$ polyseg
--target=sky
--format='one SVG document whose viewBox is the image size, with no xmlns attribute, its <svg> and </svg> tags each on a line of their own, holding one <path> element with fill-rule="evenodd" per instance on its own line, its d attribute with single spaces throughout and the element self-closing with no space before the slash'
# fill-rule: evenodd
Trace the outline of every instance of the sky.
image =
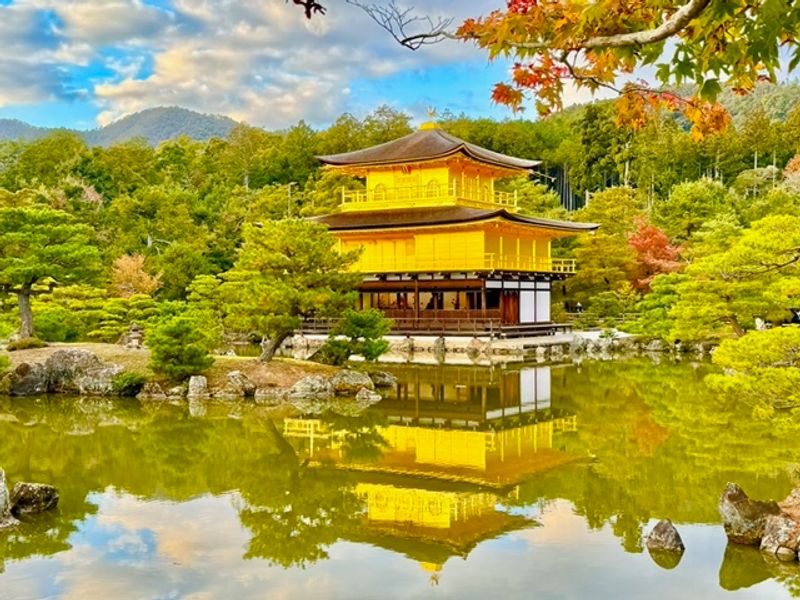
<svg viewBox="0 0 800 600">
<path fill-rule="evenodd" d="M 327 0 L 328 15 L 307 21 L 299 8 L 282 0 L 0 0 L 0 118 L 15 118 L 40 126 L 91 129 L 152 106 L 180 106 L 206 113 L 226 115 L 252 125 L 275 129 L 288 127 L 302 119 L 316 127 L 325 127 L 346 111 L 360 118 L 383 103 L 407 111 L 417 120 L 424 120 L 428 107 L 475 116 L 514 117 L 508 109 L 491 104 L 491 85 L 506 78 L 508 66 L 502 62 L 489 63 L 484 52 L 453 40 L 413 52 L 400 46 L 358 9 L 340 0 Z M 503 6 L 502 0 L 425 0 L 426 12 L 454 17 L 456 22 Z"/>
</svg>

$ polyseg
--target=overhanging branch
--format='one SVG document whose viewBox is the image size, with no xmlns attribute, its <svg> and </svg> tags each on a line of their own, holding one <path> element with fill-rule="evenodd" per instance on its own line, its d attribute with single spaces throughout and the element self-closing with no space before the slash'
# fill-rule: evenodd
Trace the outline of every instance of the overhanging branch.
<svg viewBox="0 0 800 600">
<path fill-rule="evenodd" d="M 429 16 L 415 16 L 413 7 L 405 9 L 400 7 L 392 0 L 385 6 L 363 2 L 359 0 L 346 0 L 346 2 L 361 9 L 374 21 L 387 32 L 400 44 L 412 50 L 417 50 L 423 46 L 438 43 L 446 39 L 456 39 L 455 35 L 449 31 L 454 19 L 439 17 L 435 19 Z"/>
</svg>

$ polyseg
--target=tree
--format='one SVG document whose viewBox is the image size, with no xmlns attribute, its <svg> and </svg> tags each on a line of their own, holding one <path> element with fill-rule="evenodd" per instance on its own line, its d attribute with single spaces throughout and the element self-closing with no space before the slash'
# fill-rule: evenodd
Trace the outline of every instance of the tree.
<svg viewBox="0 0 800 600">
<path fill-rule="evenodd" d="M 161 273 L 152 277 L 144 268 L 145 257 L 139 253 L 133 255 L 124 255 L 118 258 L 112 263 L 111 278 L 112 287 L 119 296 L 126 298 L 136 294 L 152 295 L 160 287 Z"/>
<path fill-rule="evenodd" d="M 373 309 L 363 311 L 349 310 L 345 311 L 340 321 L 333 327 L 325 344 L 320 350 L 320 357 L 323 362 L 336 365 L 343 365 L 351 355 L 359 355 L 367 361 L 375 361 L 389 349 L 389 343 L 383 338 L 391 332 L 392 321 L 384 316 L 381 311 Z"/>
<path fill-rule="evenodd" d="M 151 352 L 150 367 L 155 373 L 163 374 L 174 380 L 185 379 L 210 367 L 214 361 L 210 353 L 218 342 L 218 333 L 214 327 L 210 326 L 203 313 L 186 313 L 165 318 L 147 332 L 146 341 Z"/>
<path fill-rule="evenodd" d="M 643 219 L 639 219 L 636 231 L 628 237 L 628 243 L 635 253 L 636 268 L 635 279 L 632 286 L 640 293 L 649 293 L 652 280 L 660 274 L 670 273 L 679 270 L 681 266 L 679 259 L 681 248 L 670 243 L 669 239 L 663 231 Z"/>
<path fill-rule="evenodd" d="M 100 254 L 94 243 L 92 230 L 64 212 L 40 208 L 0 208 L 0 292 L 17 294 L 20 320 L 20 336 L 25 338 L 34 336 L 31 296 L 51 292 L 55 286 L 94 280 L 101 270 Z M 46 288 L 35 287 L 40 283 L 46 283 Z"/>
<path fill-rule="evenodd" d="M 800 327 L 791 326 L 762 331 L 750 332 L 742 338 L 723 341 L 713 356 L 714 363 L 724 368 L 727 374 L 709 376 L 708 381 L 712 388 L 728 393 L 733 393 L 741 400 L 753 406 L 754 415 L 772 417 L 777 410 L 800 409 L 800 331 Z"/>
<path fill-rule="evenodd" d="M 354 288 L 360 280 L 360 275 L 346 271 L 356 261 L 357 253 L 339 253 L 336 248 L 336 240 L 324 226 L 307 221 L 294 219 L 245 225 L 243 233 L 244 241 L 233 270 L 225 274 L 226 283 L 220 289 L 226 300 L 236 306 L 229 318 L 229 324 L 235 329 L 260 332 L 268 341 L 259 360 L 269 361 L 283 341 L 306 319 L 317 317 L 331 317 L 352 306 L 355 300 Z"/>
<path fill-rule="evenodd" d="M 678 286 L 679 299 L 670 313 L 676 320 L 675 336 L 683 340 L 696 340 L 717 337 L 740 337 L 754 327 L 756 318 L 778 322 L 791 318 L 790 309 L 796 307 L 800 296 L 800 224 L 795 216 L 774 215 L 756 222 L 732 241 L 727 249 L 705 255 L 691 263 L 686 271 L 689 279 Z"/>
<path fill-rule="evenodd" d="M 510 82 L 496 84 L 491 98 L 519 110 L 530 93 L 541 115 L 561 108 L 567 85 L 589 90 L 610 89 L 620 96 L 616 106 L 622 121 L 640 124 L 661 105 L 682 111 L 692 123 L 695 139 L 726 127 L 729 120 L 727 113 L 716 101 L 724 83 L 740 92 L 751 91 L 759 80 L 775 81 L 780 65 L 780 46 L 796 43 L 800 8 L 783 0 L 739 4 L 694 0 L 678 2 L 608 0 L 599 2 L 508 0 L 506 10 L 495 10 L 483 17 L 467 19 L 455 32 L 450 31 L 451 19 L 420 18 L 393 2 L 385 6 L 357 0 L 346 0 L 364 10 L 400 43 L 413 50 L 449 38 L 471 41 L 494 58 L 504 55 L 513 61 Z M 619 86 L 616 81 L 641 66 L 655 65 L 655 77 L 662 86 L 693 83 L 696 91 L 688 98 L 639 82 Z M 795 44 L 790 69 L 800 62 L 800 48 Z"/>
<path fill-rule="evenodd" d="M 662 227 L 669 236 L 675 239 L 682 240 L 688 239 L 691 234 L 705 222 L 721 212 L 726 204 L 726 190 L 722 184 L 708 179 L 681 183 L 673 188 L 668 198 L 656 204 L 655 209 L 655 222 Z"/>
</svg>

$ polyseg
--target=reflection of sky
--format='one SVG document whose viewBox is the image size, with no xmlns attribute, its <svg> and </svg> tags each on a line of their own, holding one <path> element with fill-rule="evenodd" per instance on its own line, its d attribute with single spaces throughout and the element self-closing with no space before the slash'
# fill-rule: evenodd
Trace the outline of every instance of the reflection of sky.
<svg viewBox="0 0 800 600">
<path fill-rule="evenodd" d="M 482 543 L 465 559 L 451 558 L 440 572 L 438 587 L 431 587 L 430 574 L 405 556 L 365 545 L 341 542 L 330 548 L 330 559 L 302 569 L 285 571 L 262 560 L 242 560 L 250 533 L 240 525 L 235 506 L 241 500 L 234 495 L 201 497 L 182 503 L 149 501 L 110 490 L 91 499 L 99 505 L 98 514 L 87 518 L 70 540 L 73 549 L 53 557 L 6 563 L 6 573 L 0 575 L 0 598 L 127 599 L 183 599 L 200 600 L 222 598 L 248 599 L 331 598 L 629 598 L 716 598 L 727 594 L 718 586 L 718 573 L 726 542 L 721 527 L 678 525 L 688 550 L 677 568 L 668 572 L 655 565 L 646 553 L 626 554 L 608 527 L 592 532 L 566 501 L 549 502 L 537 515 L 542 525 Z M 739 593 L 742 598 L 786 598 L 788 594 L 777 582 L 767 581 Z"/>
</svg>

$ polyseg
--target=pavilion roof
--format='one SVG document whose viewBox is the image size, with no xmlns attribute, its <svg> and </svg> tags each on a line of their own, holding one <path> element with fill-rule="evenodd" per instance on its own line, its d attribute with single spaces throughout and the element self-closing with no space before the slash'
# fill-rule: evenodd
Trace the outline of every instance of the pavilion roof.
<svg viewBox="0 0 800 600">
<path fill-rule="evenodd" d="M 596 230 L 600 225 L 592 223 L 572 222 L 522 216 L 503 209 L 481 209 L 458 206 L 350 212 L 335 213 L 312 218 L 314 221 L 327 225 L 331 231 L 385 229 L 404 227 L 412 227 L 470 223 L 498 219 L 557 231 L 577 233 Z"/>
<path fill-rule="evenodd" d="M 488 150 L 460 139 L 438 128 L 428 128 L 419 130 L 392 141 L 357 151 L 317 157 L 324 163 L 333 166 L 369 166 L 388 165 L 435 160 L 459 154 L 464 155 L 479 162 L 506 169 L 528 171 L 539 165 L 541 161 L 521 159 Z"/>
</svg>

